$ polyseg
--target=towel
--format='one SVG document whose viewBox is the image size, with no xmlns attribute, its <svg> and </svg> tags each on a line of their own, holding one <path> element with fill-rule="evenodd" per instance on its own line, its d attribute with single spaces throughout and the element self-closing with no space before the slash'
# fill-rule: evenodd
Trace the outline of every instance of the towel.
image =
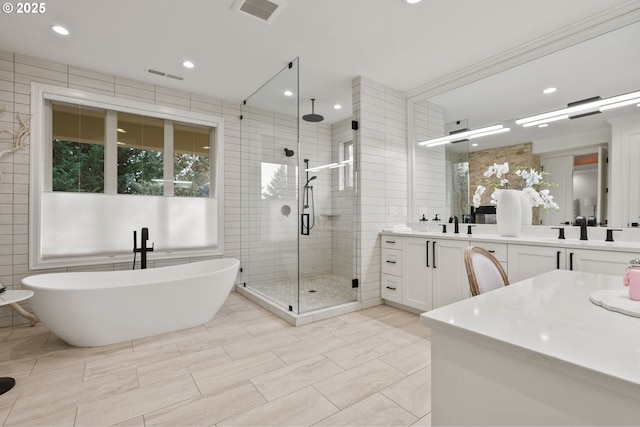
<svg viewBox="0 0 640 427">
<path fill-rule="evenodd" d="M 383 228 L 384 233 L 385 232 L 406 233 L 410 233 L 413 231 L 410 227 L 405 224 L 399 224 L 388 227 Z"/>
<path fill-rule="evenodd" d="M 617 312 L 634 317 L 640 317 L 640 301 L 636 301 L 629 298 L 628 290 L 600 290 L 592 293 L 590 297 L 591 302 L 608 310 Z"/>
</svg>

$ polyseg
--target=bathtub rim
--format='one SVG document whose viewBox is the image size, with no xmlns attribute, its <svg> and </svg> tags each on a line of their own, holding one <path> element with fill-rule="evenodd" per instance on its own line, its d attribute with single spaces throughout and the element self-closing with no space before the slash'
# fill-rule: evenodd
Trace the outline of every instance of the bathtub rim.
<svg viewBox="0 0 640 427">
<path fill-rule="evenodd" d="M 22 285 L 31 290 L 54 291 L 88 291 L 133 286 L 140 286 L 166 283 L 179 278 L 183 279 L 200 277 L 220 273 L 239 268 L 240 261 L 236 258 L 219 258 L 145 269 L 125 270 L 84 271 L 78 272 L 57 272 L 29 275 L 21 280 Z M 164 278 L 157 278 L 153 280 L 141 280 L 145 277 L 159 275 L 158 271 L 167 270 L 186 270 L 188 266 L 207 264 L 222 264 L 223 266 L 214 270 L 210 270 L 196 273 L 176 276 L 168 275 Z M 109 276 L 113 280 L 95 283 L 83 279 L 82 284 L 66 285 L 60 280 L 66 277 L 72 277 L 76 280 L 85 278 L 90 279 L 100 275 Z M 128 279 L 117 282 L 118 276 Z"/>
</svg>

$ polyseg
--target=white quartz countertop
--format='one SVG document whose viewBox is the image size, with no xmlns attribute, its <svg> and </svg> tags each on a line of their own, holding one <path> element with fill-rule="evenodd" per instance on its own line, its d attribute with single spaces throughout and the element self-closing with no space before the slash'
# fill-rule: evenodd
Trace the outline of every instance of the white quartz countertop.
<svg viewBox="0 0 640 427">
<path fill-rule="evenodd" d="M 422 324 L 513 355 L 547 367 L 615 390 L 630 393 L 640 398 L 640 319 L 604 309 L 590 302 L 589 297 L 593 291 L 605 289 L 624 289 L 621 277 L 562 270 L 556 270 L 422 314 L 419 320 Z"/>
<path fill-rule="evenodd" d="M 473 234 L 469 235 L 464 232 L 461 223 L 460 234 L 455 234 L 450 232 L 446 233 L 430 231 L 426 232 L 413 231 L 411 232 L 394 232 L 384 231 L 379 234 L 387 236 L 412 237 L 417 237 L 471 241 L 542 246 L 550 246 L 562 248 L 583 249 L 598 249 L 611 250 L 636 253 L 640 256 L 640 242 L 632 241 L 622 241 L 606 242 L 603 238 L 598 240 L 594 239 L 584 241 L 576 238 L 559 239 L 555 237 L 523 235 L 516 237 L 504 237 L 492 234 Z"/>
</svg>

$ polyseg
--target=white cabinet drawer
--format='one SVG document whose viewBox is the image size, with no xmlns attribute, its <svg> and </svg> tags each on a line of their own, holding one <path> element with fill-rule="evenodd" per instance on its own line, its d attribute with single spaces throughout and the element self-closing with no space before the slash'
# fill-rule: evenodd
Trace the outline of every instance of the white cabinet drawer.
<svg viewBox="0 0 640 427">
<path fill-rule="evenodd" d="M 381 287 L 381 296 L 383 299 L 399 303 L 403 302 L 402 301 L 401 288 L 401 277 L 386 274 L 382 274 Z"/>
<path fill-rule="evenodd" d="M 399 249 L 389 249 L 383 248 L 382 253 L 382 260 L 381 258 L 382 265 L 381 269 L 383 274 L 389 274 L 399 276 L 401 276 L 402 272 L 402 251 Z"/>
<path fill-rule="evenodd" d="M 394 236 L 385 235 L 381 235 L 381 240 L 382 248 L 395 249 L 401 249 L 402 245 L 402 240 L 400 237 Z"/>
<path fill-rule="evenodd" d="M 508 261 L 507 256 L 507 243 L 499 243 L 483 242 L 471 241 L 469 245 L 474 246 L 482 247 L 496 257 L 498 261 L 505 263 Z"/>
</svg>

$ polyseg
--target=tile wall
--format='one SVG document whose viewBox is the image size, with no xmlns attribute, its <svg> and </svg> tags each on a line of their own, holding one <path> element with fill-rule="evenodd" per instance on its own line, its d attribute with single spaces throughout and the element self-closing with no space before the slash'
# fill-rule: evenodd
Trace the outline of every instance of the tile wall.
<svg viewBox="0 0 640 427">
<path fill-rule="evenodd" d="M 378 234 L 385 226 L 407 222 L 408 190 L 407 175 L 407 103 L 405 94 L 363 77 L 359 77 L 353 80 L 353 109 L 357 112 L 359 124 L 356 141 L 358 180 L 358 208 L 360 219 L 357 234 L 357 261 L 360 284 L 358 295 L 363 309 L 380 303 L 380 240 Z"/>
<path fill-rule="evenodd" d="M 225 119 L 225 219 L 225 257 L 240 257 L 240 223 L 232 219 L 240 216 L 240 106 L 235 103 L 146 83 L 17 54 L 0 51 L 0 107 L 7 110 L 0 118 L 0 130 L 18 130 L 18 124 L 14 114 L 18 113 L 27 118 L 30 112 L 30 85 L 32 81 L 149 103 L 220 116 Z M 4 176 L 4 182 L 0 188 L 0 283 L 10 288 L 19 286 L 22 278 L 31 274 L 48 272 L 49 270 L 28 271 L 29 142 L 27 138 L 26 146 L 13 154 L 5 156 L 0 163 L 0 169 Z M 0 327 L 26 323 L 24 319 L 5 306 L 0 308 Z M 51 271 L 104 270 L 127 269 L 131 266 L 127 263 L 77 268 L 59 269 Z M 9 149 L 12 144 L 11 138 L 4 134 L 0 136 L 0 150 Z M 154 263 L 156 266 L 181 263 L 185 260 L 168 260 Z"/>
<path fill-rule="evenodd" d="M 0 129 L 17 130 L 16 112 L 27 118 L 30 112 L 30 85 L 32 81 L 219 116 L 225 119 L 225 227 L 224 237 L 226 257 L 240 257 L 243 240 L 241 187 L 252 179 L 243 161 L 245 147 L 241 143 L 241 109 L 238 103 L 186 92 L 22 55 L 0 51 L 0 107 L 8 109 L 0 118 Z M 362 225 L 357 231 L 359 252 L 356 260 L 360 266 L 358 272 L 361 282 L 358 297 L 365 307 L 379 304 L 379 246 L 377 234 L 386 223 L 406 222 L 407 191 L 406 186 L 406 101 L 403 94 L 366 79 L 354 79 L 354 108 L 361 111 L 360 130 L 356 150 L 361 153 L 359 183 L 362 191 L 359 208 L 364 215 Z M 0 282 L 9 287 L 19 287 L 21 279 L 28 275 L 45 271 L 30 272 L 28 268 L 29 140 L 23 149 L 0 160 L 4 181 L 0 189 Z M 318 232 L 305 237 L 302 242 L 303 274 L 321 274 L 325 268 L 346 269 L 348 265 L 340 262 L 345 256 L 335 248 L 347 248 L 348 226 L 344 224 L 331 228 L 328 218 L 319 220 Z M 336 150 L 335 143 L 347 141 L 350 120 L 333 126 L 301 123 L 300 136 L 302 157 L 317 165 L 331 162 Z M 332 212 L 331 192 L 314 186 L 317 213 Z M 6 306 L 0 309 L 0 328 L 26 322 Z M 286 118 L 274 116 L 265 120 L 272 123 L 274 145 L 277 128 L 290 135 Z M 129 263 L 54 270 L 59 271 L 129 269 Z M 334 182 L 331 172 L 317 172 L 317 182 Z M 0 134 L 0 151 L 11 147 L 11 139 Z M 180 260 L 168 260 L 154 263 L 158 266 L 185 262 Z"/>
</svg>

